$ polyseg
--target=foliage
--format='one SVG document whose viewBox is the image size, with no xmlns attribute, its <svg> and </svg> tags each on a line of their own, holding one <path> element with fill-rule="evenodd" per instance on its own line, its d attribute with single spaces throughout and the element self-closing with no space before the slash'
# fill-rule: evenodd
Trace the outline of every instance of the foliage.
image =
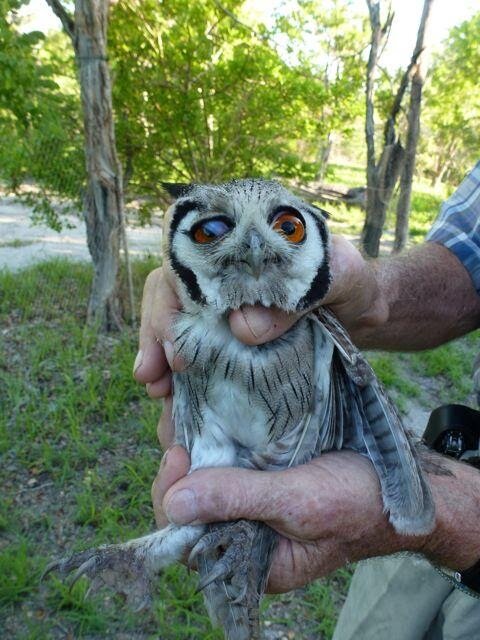
<svg viewBox="0 0 480 640">
<path fill-rule="evenodd" d="M 16 0 L 2 0 L 0 10 L 0 64 L 2 71 L 0 75 L 0 135 L 3 143 L 0 152 L 0 179 L 6 183 L 6 187 L 16 192 L 22 184 L 35 184 L 29 188 L 20 190 L 23 196 L 34 209 L 36 219 L 45 221 L 52 227 L 58 229 L 62 226 L 60 211 L 52 200 L 52 196 L 58 195 L 78 203 L 84 174 L 81 125 L 78 94 L 74 78 L 73 60 L 64 36 L 60 33 L 47 37 L 39 32 L 21 33 L 15 11 L 22 4 Z"/>
<path fill-rule="evenodd" d="M 451 30 L 435 59 L 431 73 L 431 79 L 425 95 L 424 131 L 423 144 L 422 165 L 433 181 L 446 180 L 453 183 L 458 183 L 479 157 L 478 132 L 480 125 L 480 94 L 478 90 L 478 70 L 480 66 L 480 11 L 469 19 Z"/>
<path fill-rule="evenodd" d="M 302 53 L 301 20 L 294 14 L 277 20 L 269 30 L 261 24 L 247 26 L 248 16 L 242 13 L 244 1 L 236 0 L 220 3 L 193 3 L 182 0 L 159 1 L 137 0 L 133 2 L 121 1 L 114 6 L 111 17 L 109 45 L 114 79 L 114 99 L 117 115 L 117 140 L 131 188 L 136 193 L 158 195 L 161 181 L 216 181 L 247 175 L 277 176 L 305 179 L 313 177 L 317 172 L 319 143 L 332 130 L 348 130 L 360 84 L 359 73 L 351 74 L 359 55 L 352 26 L 342 40 L 340 32 L 348 26 L 346 3 L 337 3 L 335 34 L 328 40 L 322 62 Z M 327 32 L 327 26 L 318 26 L 314 39 Z M 351 57 L 340 63 L 342 53 Z M 326 19 L 326 9 L 318 19 Z"/>
</svg>

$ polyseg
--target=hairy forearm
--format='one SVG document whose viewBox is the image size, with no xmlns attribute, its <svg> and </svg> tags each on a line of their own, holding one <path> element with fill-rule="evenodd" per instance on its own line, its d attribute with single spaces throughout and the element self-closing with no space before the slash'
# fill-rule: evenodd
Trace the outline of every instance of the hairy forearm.
<svg viewBox="0 0 480 640">
<path fill-rule="evenodd" d="M 350 322 L 349 329 L 354 341 L 363 348 L 379 348 L 397 350 L 416 350 L 430 348 L 464 334 L 480 325 L 480 298 L 475 289 L 468 273 L 453 253 L 444 247 L 434 243 L 426 243 L 406 254 L 393 258 L 367 263 L 364 276 L 365 283 L 362 289 L 365 310 Z"/>
<path fill-rule="evenodd" d="M 442 457 L 442 465 L 451 474 L 428 474 L 436 506 L 437 519 L 434 532 L 426 541 L 421 551 L 430 559 L 439 564 L 457 570 L 464 570 L 474 565 L 480 558 L 480 471 L 469 465 Z"/>
<path fill-rule="evenodd" d="M 387 515 L 366 510 L 359 521 L 352 518 L 354 526 L 349 530 L 348 525 L 344 529 L 345 536 L 343 552 L 346 560 L 359 560 L 369 557 L 407 551 L 422 554 L 435 564 L 455 570 L 464 570 L 476 564 L 480 558 L 480 471 L 470 466 L 432 452 L 422 454 L 425 468 L 429 470 L 427 476 L 431 488 L 436 510 L 435 528 L 430 534 L 422 536 L 399 535 L 387 521 Z M 372 522 L 376 523 L 372 534 Z"/>
</svg>

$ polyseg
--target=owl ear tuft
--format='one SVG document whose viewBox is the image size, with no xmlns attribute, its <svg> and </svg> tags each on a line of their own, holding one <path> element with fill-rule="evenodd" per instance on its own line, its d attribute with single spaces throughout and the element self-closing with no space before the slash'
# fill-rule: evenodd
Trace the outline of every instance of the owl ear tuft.
<svg viewBox="0 0 480 640">
<path fill-rule="evenodd" d="M 186 195 L 195 185 L 192 183 L 176 183 L 162 182 L 161 185 L 164 190 L 175 200 Z"/>
<path fill-rule="evenodd" d="M 322 218 L 329 219 L 331 214 L 322 208 L 315 205 L 311 203 L 308 204 L 309 208 L 313 211 L 313 213 L 318 215 L 319 213 L 324 217 Z"/>
</svg>

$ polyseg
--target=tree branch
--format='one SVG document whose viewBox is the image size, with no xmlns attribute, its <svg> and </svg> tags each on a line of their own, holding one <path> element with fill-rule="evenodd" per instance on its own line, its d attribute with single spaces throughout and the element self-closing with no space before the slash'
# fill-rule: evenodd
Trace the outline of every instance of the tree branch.
<svg viewBox="0 0 480 640">
<path fill-rule="evenodd" d="M 410 62 L 402 77 L 400 84 L 389 115 L 385 124 L 384 134 L 385 144 L 392 144 L 395 139 L 395 133 L 394 129 L 397 116 L 400 110 L 404 95 L 408 86 L 412 71 L 416 64 L 419 57 L 423 50 L 423 48 L 415 49 Z"/>
<path fill-rule="evenodd" d="M 46 0 L 46 2 L 50 7 L 55 14 L 60 20 L 62 24 L 64 30 L 73 42 L 74 38 L 75 25 L 73 17 L 70 15 L 62 4 L 60 0 Z"/>
<path fill-rule="evenodd" d="M 258 32 L 253 28 L 243 22 L 232 12 L 228 9 L 218 0 L 214 0 L 214 3 L 217 7 L 219 9 L 233 21 L 241 27 L 251 32 L 257 38 L 262 41 L 268 40 L 269 39 Z"/>
</svg>

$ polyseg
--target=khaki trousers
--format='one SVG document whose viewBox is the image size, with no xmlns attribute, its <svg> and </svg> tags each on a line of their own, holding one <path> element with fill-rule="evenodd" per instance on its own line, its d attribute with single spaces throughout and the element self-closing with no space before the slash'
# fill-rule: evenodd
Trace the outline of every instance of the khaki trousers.
<svg viewBox="0 0 480 640">
<path fill-rule="evenodd" d="M 480 640 L 480 600 L 456 589 L 425 560 L 412 556 L 394 556 L 368 560 L 359 564 L 355 572 L 347 598 L 339 617 L 333 640 Z"/>
</svg>

